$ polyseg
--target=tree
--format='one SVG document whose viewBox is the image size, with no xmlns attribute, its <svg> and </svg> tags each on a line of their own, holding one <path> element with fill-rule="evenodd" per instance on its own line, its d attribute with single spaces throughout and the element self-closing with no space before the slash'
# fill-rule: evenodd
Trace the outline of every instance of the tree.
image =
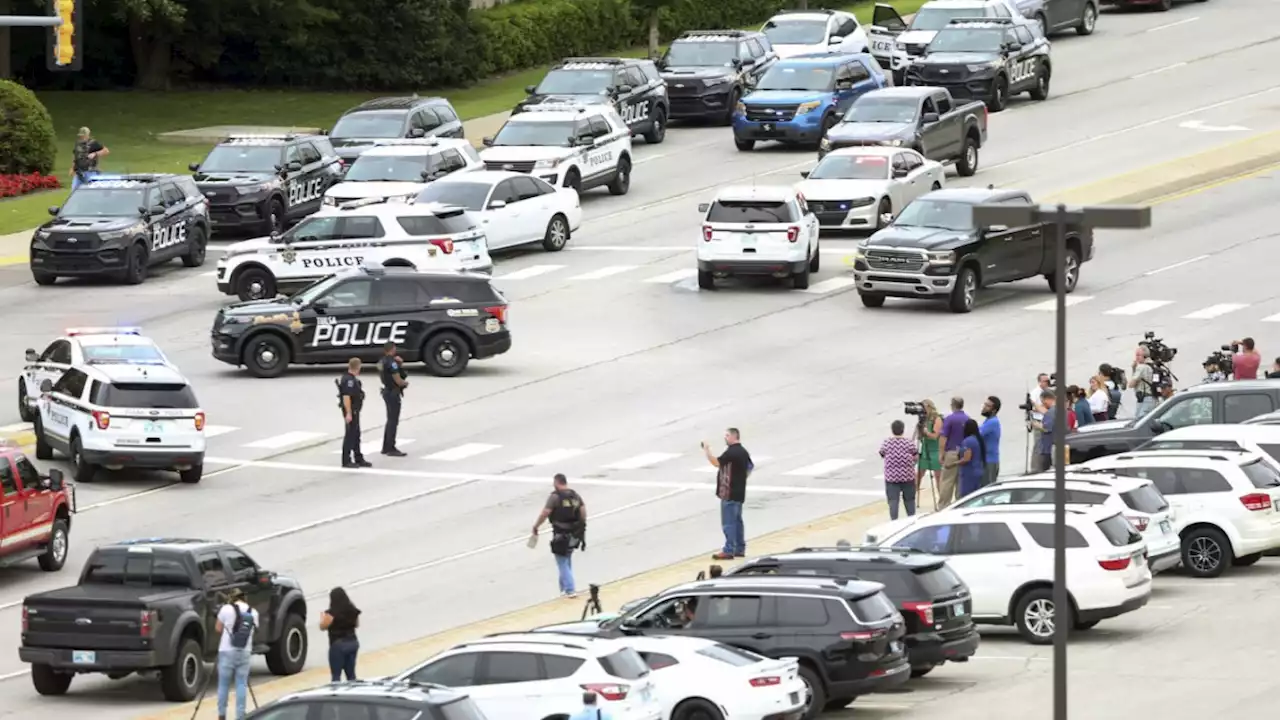
<svg viewBox="0 0 1280 720">
<path fill-rule="evenodd" d="M 183 0 L 114 0 L 116 18 L 125 23 L 136 68 L 135 85 L 138 89 L 155 90 L 165 90 L 169 88 L 173 54 L 173 44 L 185 27 L 188 10 Z"/>
<path fill-rule="evenodd" d="M 663 9 L 672 8 L 689 0 L 632 0 L 633 7 L 641 13 L 648 25 L 648 49 L 650 56 L 654 57 L 658 55 L 660 44 L 660 14 Z"/>
</svg>

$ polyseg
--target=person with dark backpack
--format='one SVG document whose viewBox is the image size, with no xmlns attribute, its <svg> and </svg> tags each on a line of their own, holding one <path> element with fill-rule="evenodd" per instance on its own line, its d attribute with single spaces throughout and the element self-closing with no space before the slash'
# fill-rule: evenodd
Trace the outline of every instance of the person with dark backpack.
<svg viewBox="0 0 1280 720">
<path fill-rule="evenodd" d="M 225 720 L 230 684 L 234 677 L 236 689 L 236 719 L 241 720 L 245 719 L 248 690 L 248 678 L 253 648 L 253 638 L 260 621 L 258 613 L 247 604 L 242 590 L 234 589 L 228 594 L 227 602 L 219 609 L 215 628 L 220 636 L 217 665 L 218 675 L 217 707 L 219 720 Z"/>
</svg>

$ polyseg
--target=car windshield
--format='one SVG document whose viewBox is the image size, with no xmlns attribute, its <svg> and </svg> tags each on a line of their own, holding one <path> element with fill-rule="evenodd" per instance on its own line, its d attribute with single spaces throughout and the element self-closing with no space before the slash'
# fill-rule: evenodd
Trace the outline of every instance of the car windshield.
<svg viewBox="0 0 1280 720">
<path fill-rule="evenodd" d="M 535 92 L 540 95 L 590 95 L 605 94 L 613 82 L 614 70 L 611 66 L 588 69 L 558 69 L 550 71 L 538 85 Z"/>
<path fill-rule="evenodd" d="M 251 173 L 273 173 L 281 162 L 282 149 L 279 145 L 226 144 L 215 147 L 199 166 L 200 172 L 207 174 L 244 172 Z"/>
<path fill-rule="evenodd" d="M 793 221 L 790 203 L 776 201 L 736 201 L 727 200 L 715 202 L 710 209 L 705 222 L 712 223 L 751 224 L 775 224 Z"/>
<path fill-rule="evenodd" d="M 574 123 L 570 121 L 540 122 L 517 121 L 506 122 L 494 138 L 493 146 L 540 146 L 569 147 L 569 138 L 574 135 Z"/>
<path fill-rule="evenodd" d="M 736 42 L 716 41 L 678 41 L 671 45 L 664 59 L 664 65 L 674 67 L 698 67 L 729 66 L 737 56 L 737 49 Z"/>
<path fill-rule="evenodd" d="M 138 217 L 139 209 L 144 203 L 144 190 L 140 188 L 107 188 L 91 186 L 78 189 L 69 196 L 59 212 L 60 216 L 99 216 Z"/>
<path fill-rule="evenodd" d="M 155 345 L 125 344 L 105 344 L 101 345 L 82 345 L 82 352 L 86 362 L 164 362 L 164 357 Z"/>
<path fill-rule="evenodd" d="M 1273 467 L 1262 460 L 1258 459 L 1240 466 L 1242 470 L 1256 488 L 1267 488 L 1280 487 L 1280 474 Z"/>
<path fill-rule="evenodd" d="M 295 305 L 307 305 L 326 293 L 343 278 L 339 275 L 331 275 L 304 288 L 291 297 L 291 303 Z"/>
<path fill-rule="evenodd" d="M 376 181 L 423 182 L 422 174 L 428 168 L 426 155 L 404 156 L 372 156 L 365 154 L 357 158 L 343 177 L 343 181 L 371 182 Z"/>
<path fill-rule="evenodd" d="M 940 200 L 916 200 L 906 206 L 893 224 L 908 227 L 922 227 L 961 231 L 973 229 L 972 214 L 972 205 L 960 202 Z"/>
<path fill-rule="evenodd" d="M 472 211 L 481 211 L 485 209 L 485 201 L 492 187 L 487 184 L 472 182 L 436 182 L 429 185 L 419 193 L 415 202 L 420 204 L 429 203 L 439 203 L 450 206 L 463 207 Z"/>
<path fill-rule="evenodd" d="M 826 19 L 820 20 L 770 20 L 764 27 L 763 32 L 773 46 L 784 45 L 814 45 L 824 43 L 827 39 L 827 24 Z"/>
<path fill-rule="evenodd" d="M 834 68 L 808 65 L 796 65 L 778 64 L 766 72 L 757 86 L 757 90 L 830 91 L 834 86 Z"/>
<path fill-rule="evenodd" d="M 128 383 L 117 382 L 99 384 L 92 400 L 99 405 L 112 408 L 177 409 L 195 409 L 199 407 L 198 401 L 190 387 L 184 384 L 172 383 Z"/>
<path fill-rule="evenodd" d="M 883 156 L 829 155 L 818 163 L 808 178 L 812 180 L 822 179 L 845 180 L 880 180 L 889 178 L 889 167 L 888 158 Z"/>
<path fill-rule="evenodd" d="M 920 105 L 919 101 L 915 98 L 864 97 L 853 104 L 843 118 L 845 122 L 860 122 L 873 123 L 882 122 L 899 124 L 915 122 Z"/>
<path fill-rule="evenodd" d="M 980 8 L 965 8 L 931 7 L 927 6 L 916 12 L 909 26 L 909 30 L 916 31 L 937 31 L 945 27 L 952 19 L 982 17 L 984 11 Z"/>
<path fill-rule="evenodd" d="M 985 29 L 956 28 L 939 31 L 930 44 L 928 48 L 930 52 L 970 52 L 993 53 L 999 52 L 1004 34 L 1004 29 Z"/>
<path fill-rule="evenodd" d="M 349 138 L 368 139 L 386 139 L 402 137 L 405 113 L 401 111 L 363 111 L 345 115 L 339 119 L 329 134 L 331 138 L 340 140 Z"/>
</svg>

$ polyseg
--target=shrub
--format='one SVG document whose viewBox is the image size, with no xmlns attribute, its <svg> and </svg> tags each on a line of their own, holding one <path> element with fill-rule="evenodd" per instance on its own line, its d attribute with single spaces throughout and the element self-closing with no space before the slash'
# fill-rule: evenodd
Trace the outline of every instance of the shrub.
<svg viewBox="0 0 1280 720">
<path fill-rule="evenodd" d="M 51 117 L 47 110 L 30 90 L 14 82 L 0 79 L 0 175 L 28 174 L 35 173 L 48 174 L 52 172 L 56 156 L 56 138 Z"/>
<path fill-rule="evenodd" d="M 34 173 L 25 175 L 11 174 L 0 174 L 0 198 L 14 197 L 23 195 L 40 190 L 55 189 L 59 188 L 61 184 L 57 176 Z"/>
</svg>

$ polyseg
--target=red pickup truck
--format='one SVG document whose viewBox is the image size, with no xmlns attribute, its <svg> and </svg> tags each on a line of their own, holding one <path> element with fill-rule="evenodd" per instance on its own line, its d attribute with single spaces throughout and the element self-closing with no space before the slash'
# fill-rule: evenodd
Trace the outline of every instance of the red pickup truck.
<svg viewBox="0 0 1280 720">
<path fill-rule="evenodd" d="M 61 471 L 55 468 L 43 477 L 18 446 L 0 440 L 0 568 L 35 558 L 44 571 L 56 571 L 62 568 L 68 555 L 71 516 L 75 511 L 74 486 L 65 483 Z"/>
</svg>

